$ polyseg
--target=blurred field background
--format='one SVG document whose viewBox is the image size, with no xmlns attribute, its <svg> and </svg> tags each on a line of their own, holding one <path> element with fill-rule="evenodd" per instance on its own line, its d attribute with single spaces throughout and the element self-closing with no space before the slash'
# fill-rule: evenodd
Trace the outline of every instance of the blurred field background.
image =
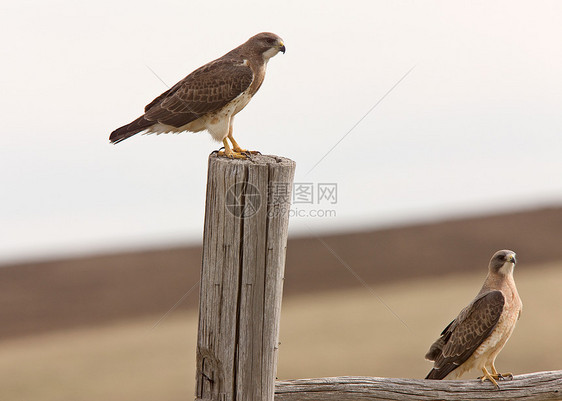
<svg viewBox="0 0 562 401">
<path fill-rule="evenodd" d="M 562 208 L 544 209 L 326 236 L 320 238 L 368 284 L 369 289 L 359 283 L 317 238 L 294 238 L 289 241 L 281 327 L 278 375 L 279 379 L 345 375 L 357 375 L 423 378 L 431 366 L 422 356 L 442 329 L 477 293 L 485 276 L 488 260 L 496 249 L 510 248 L 518 253 L 516 280 L 524 305 L 523 315 L 512 338 L 498 359 L 498 369 L 518 373 L 562 368 L 562 351 L 560 347 L 562 298 Z M 187 400 L 194 395 L 195 357 L 200 249 L 195 246 L 5 266 L 0 269 L 0 399 L 29 401 L 74 400 Z M 194 286 L 178 307 L 165 314 Z"/>
</svg>

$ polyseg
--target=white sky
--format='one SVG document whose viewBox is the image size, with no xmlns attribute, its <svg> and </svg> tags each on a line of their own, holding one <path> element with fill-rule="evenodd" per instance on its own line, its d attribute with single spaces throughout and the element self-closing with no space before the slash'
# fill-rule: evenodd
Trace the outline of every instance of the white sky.
<svg viewBox="0 0 562 401">
<path fill-rule="evenodd" d="M 170 86 L 201 65 L 220 56 L 260 31 L 272 31 L 284 38 L 288 52 L 271 59 L 265 83 L 250 105 L 236 117 L 235 136 L 242 146 L 292 158 L 298 164 L 295 182 L 338 183 L 337 218 L 292 218 L 292 232 L 322 231 L 376 226 L 510 208 L 562 203 L 562 2 L 416 1 L 238 1 L 212 2 L 114 0 L 110 2 L 40 1 L 3 2 L 0 6 L 0 105 L 2 119 L 0 155 L 0 261 L 193 241 L 199 241 L 202 231 L 207 155 L 218 146 L 207 133 L 160 136 L 136 136 L 114 147 L 108 144 L 109 132 L 139 116 L 145 105 L 167 88 L 148 70 L 149 66 Z M 415 64 L 415 69 L 311 173 L 310 168 Z"/>
</svg>

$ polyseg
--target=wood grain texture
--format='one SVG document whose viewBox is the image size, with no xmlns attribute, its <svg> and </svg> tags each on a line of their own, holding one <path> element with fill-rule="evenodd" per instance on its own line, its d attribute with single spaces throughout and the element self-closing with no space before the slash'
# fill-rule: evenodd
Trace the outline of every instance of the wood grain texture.
<svg viewBox="0 0 562 401">
<path fill-rule="evenodd" d="M 293 161 L 281 157 L 257 155 L 248 160 L 235 160 L 210 155 L 209 161 L 201 278 L 197 356 L 197 379 L 196 395 L 198 400 L 243 401 L 273 401 L 274 394 L 280 315 L 290 201 L 290 196 L 282 197 L 272 188 L 292 188 L 295 165 Z"/>
<path fill-rule="evenodd" d="M 365 377 L 339 377 L 277 381 L 276 386 L 275 401 L 341 401 L 380 400 L 405 401 L 422 400 L 462 401 L 466 400 L 523 401 L 533 401 L 562 400 L 562 371 L 552 371 L 527 374 L 515 376 L 512 381 L 499 381 L 500 389 L 496 390 L 492 384 L 488 382 L 482 383 L 478 380 L 432 380 Z"/>
</svg>

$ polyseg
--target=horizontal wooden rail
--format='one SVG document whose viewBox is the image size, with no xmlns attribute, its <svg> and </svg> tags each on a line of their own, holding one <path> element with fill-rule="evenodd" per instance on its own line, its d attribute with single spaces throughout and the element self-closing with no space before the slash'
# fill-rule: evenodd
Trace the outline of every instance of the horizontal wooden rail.
<svg viewBox="0 0 562 401">
<path fill-rule="evenodd" d="M 407 401 L 418 400 L 433 400 L 451 401 L 455 400 L 532 401 L 562 400 L 562 370 L 517 375 L 511 381 L 499 381 L 500 390 L 496 389 L 489 381 L 483 383 L 478 380 L 444 380 L 440 381 L 432 380 L 365 377 L 339 377 L 289 380 L 276 382 L 275 401 L 344 401 L 377 400 Z"/>
</svg>

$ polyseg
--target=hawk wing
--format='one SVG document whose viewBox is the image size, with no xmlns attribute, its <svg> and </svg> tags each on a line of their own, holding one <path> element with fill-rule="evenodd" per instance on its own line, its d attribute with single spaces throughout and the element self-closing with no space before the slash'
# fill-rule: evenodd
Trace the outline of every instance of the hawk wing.
<svg viewBox="0 0 562 401">
<path fill-rule="evenodd" d="M 144 119 L 170 125 L 178 128 L 208 113 L 216 111 L 223 107 L 247 90 L 253 79 L 253 73 L 249 66 L 236 60 L 223 60 L 219 59 L 198 69 L 179 82 L 173 87 L 146 106 Z"/>
<path fill-rule="evenodd" d="M 145 114 L 133 122 L 114 131 L 110 137 L 110 141 L 116 143 L 129 137 L 157 123 L 166 124 L 178 128 L 193 121 L 206 114 L 220 109 L 240 95 L 249 88 L 254 78 L 254 74 L 249 66 L 237 59 L 225 59 L 221 58 L 207 64 L 194 71 L 167 91 L 163 93 L 145 107 Z"/>
<path fill-rule="evenodd" d="M 502 291 L 491 291 L 480 295 L 468 306 L 462 310 L 458 317 L 449 324 L 443 331 L 439 339 L 431 346 L 425 358 L 435 361 L 434 367 L 425 379 L 442 379 L 467 360 L 491 333 L 496 326 L 503 310 L 505 299 Z"/>
</svg>

